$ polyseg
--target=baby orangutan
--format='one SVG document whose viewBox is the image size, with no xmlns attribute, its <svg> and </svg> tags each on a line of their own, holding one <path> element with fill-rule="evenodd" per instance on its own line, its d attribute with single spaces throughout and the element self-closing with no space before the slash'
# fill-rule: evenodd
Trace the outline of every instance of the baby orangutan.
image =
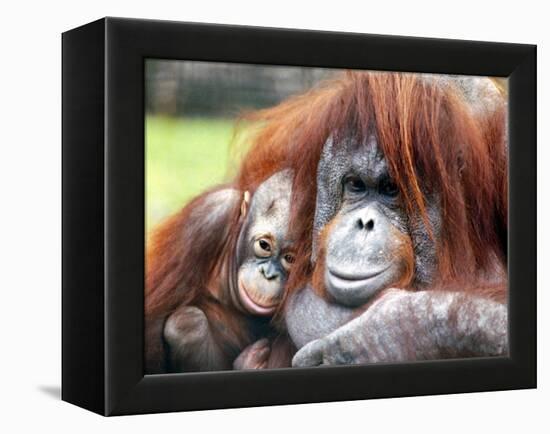
<svg viewBox="0 0 550 434">
<path fill-rule="evenodd" d="M 243 194 L 231 189 L 210 193 L 218 196 L 223 194 L 224 201 L 240 207 L 238 230 L 230 237 L 206 287 L 206 292 L 192 303 L 183 303 L 167 318 L 164 328 L 164 339 L 168 347 L 168 364 L 170 372 L 207 371 L 229 369 L 254 369 L 290 366 L 291 344 L 271 325 L 271 318 L 278 307 L 289 270 L 294 259 L 289 242 L 286 238 L 289 214 L 292 178 L 287 170 L 272 176 L 258 187 L 251 200 L 248 192 Z M 230 221 L 211 217 L 217 205 L 212 197 L 211 209 L 197 216 L 204 225 L 217 224 L 228 225 Z M 195 256 L 200 257 L 208 252 L 196 251 Z M 233 208 L 225 202 L 225 208 Z"/>
</svg>

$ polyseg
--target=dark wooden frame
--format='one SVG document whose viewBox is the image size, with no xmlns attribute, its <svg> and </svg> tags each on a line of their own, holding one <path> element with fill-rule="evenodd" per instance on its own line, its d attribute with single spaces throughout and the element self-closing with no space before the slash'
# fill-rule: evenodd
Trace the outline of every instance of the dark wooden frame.
<svg viewBox="0 0 550 434">
<path fill-rule="evenodd" d="M 536 387 L 536 46 L 527 45 L 321 32 L 106 18 L 63 34 L 63 343 L 62 399 L 96 412 L 107 415 L 329 401 L 527 388 Z M 375 365 L 240 372 L 236 371 L 143 376 L 144 203 L 144 60 L 148 58 L 214 61 L 498 76 L 509 77 L 510 190 L 509 233 L 509 305 L 510 357 Z"/>
</svg>

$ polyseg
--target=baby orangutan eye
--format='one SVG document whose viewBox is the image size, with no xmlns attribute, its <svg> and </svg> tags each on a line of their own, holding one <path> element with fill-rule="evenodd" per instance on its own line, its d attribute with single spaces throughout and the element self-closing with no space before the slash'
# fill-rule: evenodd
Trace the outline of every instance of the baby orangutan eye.
<svg viewBox="0 0 550 434">
<path fill-rule="evenodd" d="M 288 271 L 291 267 L 291 265 L 295 262 L 295 258 L 293 254 L 289 253 L 286 253 L 283 257 L 281 262 L 284 268 Z"/>
<path fill-rule="evenodd" d="M 271 243 L 268 239 L 264 238 L 259 238 L 261 239 L 256 240 L 254 244 L 254 252 L 257 256 L 262 257 L 267 257 L 271 256 L 272 252 L 272 248 Z"/>
</svg>

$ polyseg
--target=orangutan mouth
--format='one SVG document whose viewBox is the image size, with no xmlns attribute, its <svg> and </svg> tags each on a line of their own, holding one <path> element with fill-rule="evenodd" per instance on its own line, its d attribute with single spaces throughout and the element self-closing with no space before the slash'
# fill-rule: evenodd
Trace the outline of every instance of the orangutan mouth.
<svg viewBox="0 0 550 434">
<path fill-rule="evenodd" d="M 272 315 L 276 309 L 277 303 L 269 305 L 264 304 L 254 300 L 241 281 L 239 281 L 238 289 L 241 302 L 248 311 L 256 315 L 265 316 Z"/>
</svg>

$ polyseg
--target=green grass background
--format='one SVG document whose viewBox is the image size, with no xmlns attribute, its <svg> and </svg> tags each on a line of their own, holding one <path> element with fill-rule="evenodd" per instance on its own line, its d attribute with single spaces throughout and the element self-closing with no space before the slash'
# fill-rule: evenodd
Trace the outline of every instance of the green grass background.
<svg viewBox="0 0 550 434">
<path fill-rule="evenodd" d="M 214 185 L 227 181 L 230 158 L 230 144 L 234 134 L 235 121 L 230 119 L 208 118 L 182 118 L 147 115 L 145 125 L 146 193 L 146 228 L 147 232 L 163 219 L 178 210 L 193 197 Z"/>
</svg>

